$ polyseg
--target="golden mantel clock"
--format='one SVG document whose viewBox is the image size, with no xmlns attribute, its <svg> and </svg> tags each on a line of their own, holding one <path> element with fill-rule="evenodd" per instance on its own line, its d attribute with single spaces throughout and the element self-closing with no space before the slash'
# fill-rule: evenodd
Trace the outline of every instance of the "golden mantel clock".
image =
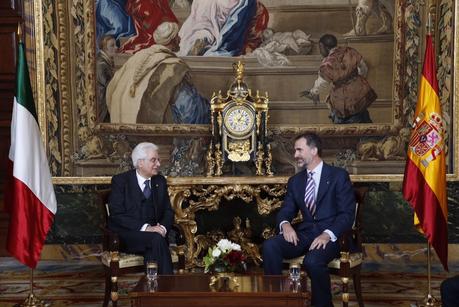
<svg viewBox="0 0 459 307">
<path fill-rule="evenodd" d="M 257 90 L 255 97 L 251 91 L 243 80 L 244 74 L 244 63 L 240 62 L 232 64 L 235 72 L 235 79 L 224 97 L 219 90 L 218 95 L 214 93 L 211 100 L 211 122 L 212 138 L 207 155 L 207 176 L 219 176 L 223 174 L 222 169 L 225 162 L 230 161 L 235 163 L 253 161 L 256 167 L 256 175 L 265 175 L 272 176 L 271 166 L 272 160 L 270 145 L 267 139 L 268 101 L 269 101 L 267 92 L 262 97 Z"/>
</svg>

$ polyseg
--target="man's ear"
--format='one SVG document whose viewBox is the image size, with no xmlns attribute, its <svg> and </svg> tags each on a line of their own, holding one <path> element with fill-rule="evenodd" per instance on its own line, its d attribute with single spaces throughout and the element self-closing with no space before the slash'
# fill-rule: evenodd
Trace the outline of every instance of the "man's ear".
<svg viewBox="0 0 459 307">
<path fill-rule="evenodd" d="M 317 155 L 318 154 L 318 150 L 317 147 L 313 147 L 312 149 L 311 147 L 311 151 L 313 155 Z"/>
</svg>

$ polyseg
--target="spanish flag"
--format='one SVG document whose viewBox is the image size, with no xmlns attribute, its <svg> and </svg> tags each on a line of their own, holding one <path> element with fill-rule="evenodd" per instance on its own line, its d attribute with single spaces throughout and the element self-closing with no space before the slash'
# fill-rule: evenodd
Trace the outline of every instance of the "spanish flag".
<svg viewBox="0 0 459 307">
<path fill-rule="evenodd" d="M 414 209 L 414 224 L 417 229 L 426 236 L 427 240 L 434 248 L 445 270 L 448 270 L 448 255 L 447 214 L 446 176 L 445 149 L 445 122 L 442 117 L 441 105 L 439 99 L 436 71 L 435 54 L 431 36 L 427 34 L 426 41 L 426 49 L 417 105 L 415 112 L 415 119 L 408 149 L 403 186 L 403 196 Z"/>
</svg>

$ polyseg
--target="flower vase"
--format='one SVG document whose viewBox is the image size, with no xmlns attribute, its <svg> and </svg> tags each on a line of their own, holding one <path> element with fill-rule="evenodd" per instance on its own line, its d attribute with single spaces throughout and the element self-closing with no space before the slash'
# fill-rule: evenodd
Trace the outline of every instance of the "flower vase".
<svg viewBox="0 0 459 307">
<path fill-rule="evenodd" d="M 216 272 L 211 276 L 209 286 L 213 291 L 235 291 L 239 286 L 239 282 L 238 278 L 234 273 L 230 272 Z"/>
</svg>

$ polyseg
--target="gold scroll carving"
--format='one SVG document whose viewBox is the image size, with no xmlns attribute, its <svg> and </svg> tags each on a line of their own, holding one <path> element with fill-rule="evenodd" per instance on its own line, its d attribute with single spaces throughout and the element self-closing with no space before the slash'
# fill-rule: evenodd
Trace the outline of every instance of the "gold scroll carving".
<svg viewBox="0 0 459 307">
<path fill-rule="evenodd" d="M 199 254 L 214 242 L 225 235 L 217 231 L 204 235 L 196 235 L 198 228 L 195 218 L 198 211 L 202 210 L 213 211 L 218 210 L 222 201 L 227 201 L 238 198 L 247 204 L 255 202 L 258 214 L 264 216 L 269 214 L 280 207 L 286 191 L 285 186 L 285 178 L 280 178 L 279 182 L 275 182 L 272 177 L 266 183 L 258 177 L 258 182 L 253 182 L 235 177 L 227 179 L 220 177 L 218 181 L 212 180 L 201 180 L 199 184 L 181 182 L 181 184 L 171 182 L 169 185 L 169 192 L 172 206 L 175 212 L 175 222 L 181 228 L 185 241 L 185 247 L 186 267 L 191 268 L 203 265 L 199 258 Z M 236 232 L 240 231 L 244 232 L 240 238 L 239 243 L 247 252 L 250 258 L 256 263 L 261 262 L 261 258 L 257 245 L 249 241 L 252 233 L 250 226 L 250 221 L 244 221 L 245 225 L 242 229 L 238 229 L 242 222 L 239 216 L 233 220 L 234 229 L 227 234 L 235 237 Z M 265 230 L 269 232 L 273 235 L 273 231 Z M 236 180 L 241 183 L 234 183 Z M 261 233 L 260 236 L 267 236 Z"/>
</svg>

